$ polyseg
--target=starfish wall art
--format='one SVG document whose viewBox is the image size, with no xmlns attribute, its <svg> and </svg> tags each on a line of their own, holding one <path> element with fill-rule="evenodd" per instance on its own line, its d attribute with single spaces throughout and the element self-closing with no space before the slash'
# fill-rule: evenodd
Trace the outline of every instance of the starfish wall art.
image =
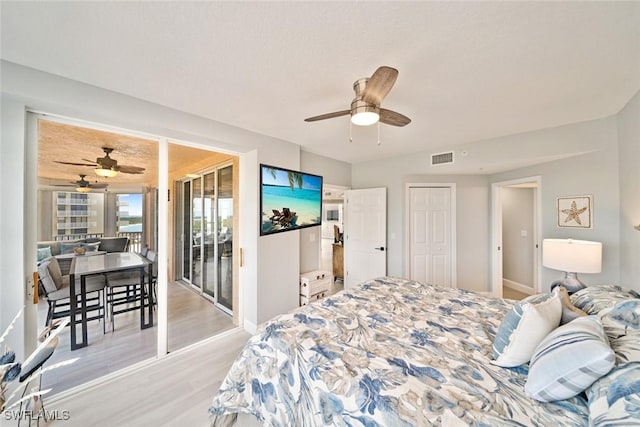
<svg viewBox="0 0 640 427">
<path fill-rule="evenodd" d="M 591 194 L 584 196 L 561 197 L 557 198 L 558 220 L 557 226 L 561 227 L 584 228 L 592 228 L 592 207 L 593 207 Z"/>
</svg>

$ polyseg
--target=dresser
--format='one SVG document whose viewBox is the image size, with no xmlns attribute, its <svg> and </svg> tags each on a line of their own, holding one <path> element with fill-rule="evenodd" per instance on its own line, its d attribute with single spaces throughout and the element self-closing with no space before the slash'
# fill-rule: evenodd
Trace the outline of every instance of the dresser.
<svg viewBox="0 0 640 427">
<path fill-rule="evenodd" d="M 330 271 L 318 270 L 300 274 L 299 288 L 300 302 L 300 306 L 306 305 L 313 301 L 319 300 L 330 295 L 333 282 L 333 276 Z"/>
<path fill-rule="evenodd" d="M 337 244 L 333 243 L 333 255 L 332 259 L 333 267 L 333 274 L 336 279 L 344 279 L 344 246 L 341 244 Z"/>
</svg>

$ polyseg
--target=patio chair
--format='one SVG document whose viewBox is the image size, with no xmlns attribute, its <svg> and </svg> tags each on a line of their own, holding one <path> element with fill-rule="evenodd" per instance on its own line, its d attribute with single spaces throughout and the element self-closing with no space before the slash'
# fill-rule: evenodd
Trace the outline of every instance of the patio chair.
<svg viewBox="0 0 640 427">
<path fill-rule="evenodd" d="M 49 327 L 54 319 L 68 317 L 70 313 L 70 276 L 61 274 L 60 267 L 55 257 L 51 257 L 41 262 L 38 267 L 39 283 L 39 290 L 48 303 L 48 309 L 45 327 Z M 97 315 L 89 316 L 87 320 L 103 319 L 103 333 L 106 333 L 104 322 L 105 318 L 104 294 L 105 284 L 105 279 L 103 275 L 98 276 L 91 276 L 86 278 L 86 293 L 87 313 L 98 311 Z M 76 279 L 74 286 L 77 300 L 79 305 L 80 299 L 80 280 Z"/>
<path fill-rule="evenodd" d="M 156 286 L 157 288 L 157 253 L 152 250 L 148 250 L 146 257 L 150 264 L 147 270 L 150 272 L 151 276 L 150 284 L 151 288 L 149 291 L 150 293 L 151 302 L 154 306 L 157 301 Z M 145 284 L 149 282 L 145 274 Z"/>
<path fill-rule="evenodd" d="M 113 333 L 115 329 L 115 315 L 135 310 L 142 309 L 139 304 L 140 298 L 140 292 L 144 292 L 149 296 L 150 304 L 155 305 L 155 287 L 156 277 L 154 273 L 154 265 L 158 259 L 155 251 L 147 249 L 147 254 L 145 258 L 150 262 L 147 272 L 145 270 L 143 281 L 145 286 L 149 281 L 148 270 L 151 271 L 151 285 L 150 289 L 140 289 L 140 275 L 138 271 L 131 271 L 108 273 L 106 275 L 106 298 L 109 316 Z"/>
</svg>

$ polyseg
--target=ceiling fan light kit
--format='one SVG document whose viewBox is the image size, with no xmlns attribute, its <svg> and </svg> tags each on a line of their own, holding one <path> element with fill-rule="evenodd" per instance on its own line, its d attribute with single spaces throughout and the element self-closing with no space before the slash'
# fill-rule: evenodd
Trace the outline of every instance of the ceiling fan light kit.
<svg viewBox="0 0 640 427">
<path fill-rule="evenodd" d="M 374 124 L 379 121 L 380 116 L 379 113 L 379 108 L 372 104 L 367 103 L 359 99 L 355 99 L 351 105 L 351 122 L 356 125 L 361 126 L 368 126 Z"/>
<path fill-rule="evenodd" d="M 94 170 L 96 174 L 96 175 L 107 178 L 111 178 L 116 176 L 118 175 L 118 171 L 113 169 L 101 168 L 99 167 Z"/>
<path fill-rule="evenodd" d="M 106 189 L 109 184 L 103 183 L 97 183 L 99 182 L 92 183 L 86 180 L 85 179 L 86 175 L 80 173 L 80 180 L 69 182 L 73 185 L 65 184 L 57 184 L 53 186 L 60 187 L 74 187 L 75 191 L 82 193 L 87 193 L 94 189 Z"/>
</svg>

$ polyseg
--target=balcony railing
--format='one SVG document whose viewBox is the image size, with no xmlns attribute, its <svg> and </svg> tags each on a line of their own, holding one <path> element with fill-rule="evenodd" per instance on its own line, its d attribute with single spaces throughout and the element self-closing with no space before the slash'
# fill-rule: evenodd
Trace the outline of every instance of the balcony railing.
<svg viewBox="0 0 640 427">
<path fill-rule="evenodd" d="M 91 238 L 101 238 L 103 237 L 103 233 L 92 233 L 88 234 L 84 233 L 86 234 L 74 234 L 58 235 L 54 236 L 54 240 L 58 241 L 62 241 L 77 240 Z"/>
<path fill-rule="evenodd" d="M 142 248 L 142 232 L 118 232 L 117 235 L 119 237 L 129 237 L 129 247 L 128 252 L 135 252 L 139 253 Z"/>
<path fill-rule="evenodd" d="M 58 230 L 67 229 L 88 228 L 95 228 L 96 226 L 96 222 L 60 222 L 62 223 L 57 223 L 56 226 Z"/>
<path fill-rule="evenodd" d="M 116 237 L 129 237 L 129 242 L 128 251 L 137 253 L 141 252 L 143 244 L 142 239 L 142 232 L 118 232 Z M 77 240 L 91 238 L 100 238 L 104 237 L 104 233 L 88 233 L 84 234 L 77 234 L 57 235 L 53 237 L 57 241 L 62 241 Z"/>
</svg>

